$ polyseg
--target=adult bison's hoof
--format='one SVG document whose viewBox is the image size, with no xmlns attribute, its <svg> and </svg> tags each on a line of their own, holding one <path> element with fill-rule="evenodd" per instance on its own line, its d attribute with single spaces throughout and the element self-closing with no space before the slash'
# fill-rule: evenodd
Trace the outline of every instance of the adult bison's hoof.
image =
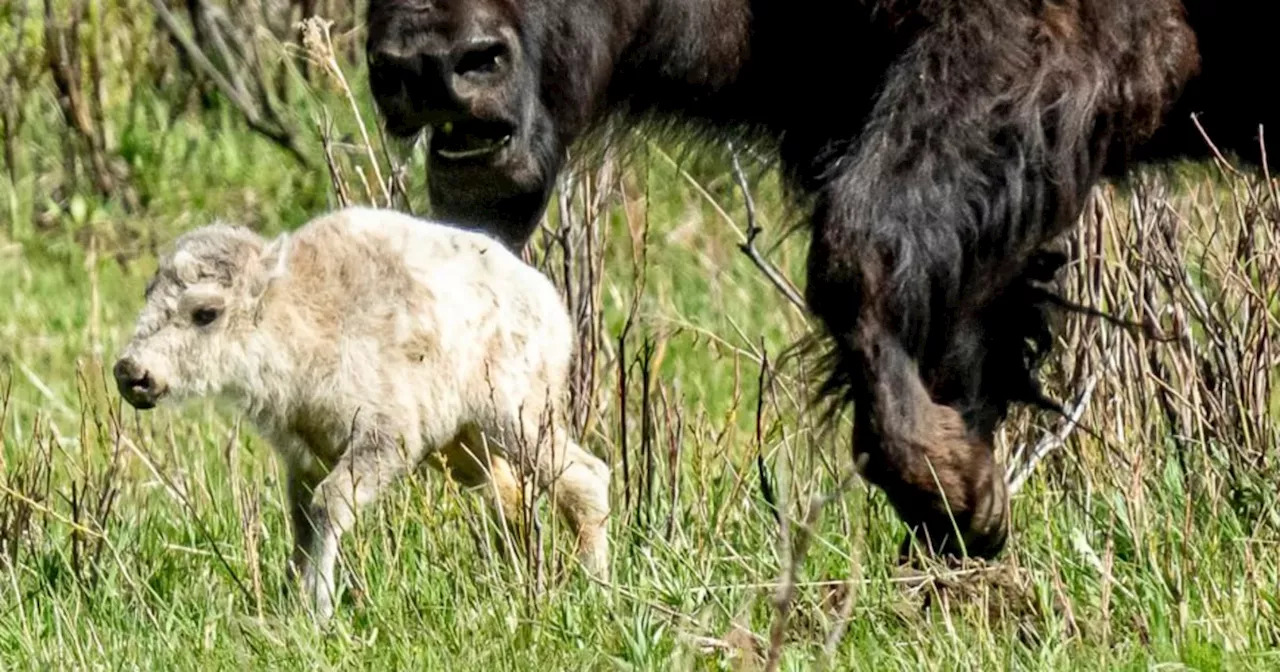
<svg viewBox="0 0 1280 672">
<path fill-rule="evenodd" d="M 990 560 L 1000 555 L 1007 544 L 1007 526 L 987 533 L 968 533 L 963 536 L 964 542 L 963 547 L 958 541 L 953 529 L 944 530 L 939 533 L 927 534 L 921 531 L 915 534 L 909 533 L 904 536 L 899 549 L 899 564 L 911 564 L 923 554 L 928 557 L 958 559 L 966 557 Z"/>
<path fill-rule="evenodd" d="M 1008 490 L 1000 469 L 988 468 L 987 487 L 977 489 L 972 500 L 972 510 L 948 510 L 940 502 L 918 520 L 907 521 L 911 530 L 905 537 L 899 549 L 900 562 L 908 562 L 923 555 L 944 558 L 972 558 L 993 559 L 1002 553 L 1008 543 L 1009 525 Z M 990 467 L 996 466 L 993 459 Z"/>
</svg>

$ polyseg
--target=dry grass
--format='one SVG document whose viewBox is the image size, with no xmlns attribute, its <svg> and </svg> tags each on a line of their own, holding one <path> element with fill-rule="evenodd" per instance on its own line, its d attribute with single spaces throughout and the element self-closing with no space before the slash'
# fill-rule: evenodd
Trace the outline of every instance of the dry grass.
<svg viewBox="0 0 1280 672">
<path fill-rule="evenodd" d="M 1280 629 L 1277 601 L 1275 460 L 1280 402 L 1276 392 L 1280 211 L 1273 182 L 1218 167 L 1138 176 L 1131 187 L 1102 186 L 1068 244 L 1078 262 L 1063 276 L 1063 295 L 1139 327 L 1078 315 L 1065 316 L 1047 386 L 1077 421 L 1021 412 L 1006 425 L 1000 446 L 1018 490 L 1011 550 L 999 562 L 900 574 L 889 563 L 902 530 L 881 496 L 853 478 L 848 448 L 821 438 L 805 408 L 806 362 L 777 358 L 810 328 L 793 298 L 802 277 L 805 240 L 777 238 L 787 215 L 773 173 L 754 178 L 751 157 L 710 148 L 686 160 L 678 148 L 637 138 L 642 151 L 565 175 L 527 257 L 557 282 L 579 327 L 570 414 L 583 442 L 615 465 L 615 580 L 603 590 L 568 571 L 567 540 L 550 515 L 530 510 L 533 538 L 520 543 L 525 564 L 507 568 L 496 520 L 444 479 L 428 477 L 397 489 L 365 516 L 342 550 L 349 595 L 328 633 L 313 630 L 287 592 L 282 570 L 288 539 L 279 468 L 255 433 L 214 404 L 143 415 L 124 408 L 103 373 L 135 310 L 157 245 L 210 216 L 232 216 L 263 230 L 295 226 L 321 208 L 360 201 L 424 212 L 420 147 L 391 147 L 376 126 L 359 71 L 345 54 L 354 36 L 317 21 L 300 33 L 273 26 L 240 53 L 270 67 L 271 80 L 236 61 L 209 61 L 272 110 L 294 149 L 267 133 L 236 103 L 197 109 L 185 97 L 200 68 L 154 72 L 128 54 L 178 54 L 162 32 L 147 31 L 150 2 L 87 4 L 80 39 L 102 38 L 99 81 L 82 71 L 82 90 L 104 92 L 84 142 L 52 96 L 5 97 L 4 232 L 17 250 L 0 257 L 0 659 L 24 667 L 99 667 L 104 659 L 148 667 L 349 667 L 723 669 L 1058 667 L 1127 668 L 1174 662 L 1198 668 L 1273 667 Z M 21 33 L 0 28 L 8 59 L 0 81 L 50 93 L 60 86 L 47 69 L 39 15 Z M 126 159 L 135 205 L 84 173 L 96 152 Z M 295 168 L 294 153 L 316 163 L 314 172 Z M 206 96 L 227 95 L 206 79 Z"/>
</svg>

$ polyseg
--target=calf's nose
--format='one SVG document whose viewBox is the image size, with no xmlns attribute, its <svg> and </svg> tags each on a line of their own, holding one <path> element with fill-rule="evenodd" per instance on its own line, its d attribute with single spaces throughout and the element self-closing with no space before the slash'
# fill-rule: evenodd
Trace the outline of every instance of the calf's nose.
<svg viewBox="0 0 1280 672">
<path fill-rule="evenodd" d="M 119 391 L 128 403 L 138 409 L 148 409 L 153 407 L 159 395 L 158 387 L 153 376 L 134 359 L 127 357 L 122 357 L 113 365 L 113 372 Z"/>
</svg>

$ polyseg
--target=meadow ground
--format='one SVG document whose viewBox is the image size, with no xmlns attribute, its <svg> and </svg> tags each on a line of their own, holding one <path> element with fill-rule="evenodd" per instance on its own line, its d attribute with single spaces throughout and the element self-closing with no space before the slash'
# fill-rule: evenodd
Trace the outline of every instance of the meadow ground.
<svg viewBox="0 0 1280 672">
<path fill-rule="evenodd" d="M 127 336 L 158 249 L 190 227 L 223 217 L 272 235 L 347 200 L 425 209 L 421 152 L 383 153 L 360 66 L 346 57 L 361 34 L 334 32 L 347 90 L 321 62 L 310 65 L 311 83 L 277 42 L 260 40 L 275 103 L 257 108 L 256 131 L 223 91 L 185 69 L 149 2 L 50 3 L 52 24 L 34 1 L 0 6 L 0 96 L 5 134 L 0 203 L 0 665 L 7 669 L 762 669 L 775 650 L 782 669 L 1274 669 L 1280 666 L 1277 462 L 1280 255 L 1278 202 L 1266 183 L 1218 166 L 1145 176 L 1129 187 L 1102 187 L 1069 243 L 1080 259 L 1063 280 L 1064 294 L 1148 327 L 1134 332 L 1096 319 L 1069 317 L 1046 377 L 1049 393 L 1079 409 L 1080 428 L 1047 414 L 1016 413 L 1001 438 L 1002 456 L 1049 452 L 1013 500 L 1014 537 L 998 563 L 907 572 L 893 565 L 903 528 L 879 493 L 857 481 L 838 489 L 850 468 L 847 418 L 824 436 L 804 408 L 807 374 L 801 361 L 778 359 L 811 325 L 741 249 L 750 219 L 728 150 L 643 139 L 626 158 L 566 179 L 530 256 L 556 278 L 579 318 L 583 343 L 573 405 L 583 443 L 614 465 L 613 581 L 599 586 L 573 570 L 565 531 L 543 511 L 542 552 L 501 561 L 479 501 L 428 470 L 371 507 L 342 546 L 346 594 L 328 630 L 317 630 L 290 596 L 283 571 L 289 540 L 279 469 L 268 445 L 229 408 L 210 402 L 140 414 L 123 403 L 104 373 Z M 754 247 L 783 276 L 802 288 L 805 235 L 782 236 L 790 222 L 774 173 L 741 155 L 759 234 Z M 231 85 L 254 83 L 246 71 L 218 60 Z M 381 189 L 401 175 L 408 198 Z M 812 519 L 810 502 L 837 493 Z"/>
</svg>

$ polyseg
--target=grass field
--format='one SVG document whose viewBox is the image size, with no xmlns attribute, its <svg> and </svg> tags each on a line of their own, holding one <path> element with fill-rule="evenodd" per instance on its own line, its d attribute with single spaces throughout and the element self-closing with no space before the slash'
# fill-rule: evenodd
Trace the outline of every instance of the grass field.
<svg viewBox="0 0 1280 672">
<path fill-rule="evenodd" d="M 129 332 L 158 249 L 184 230 L 223 217 L 274 234 L 340 203 L 381 199 L 359 125 L 341 85 L 313 65 L 314 85 L 286 67 L 277 110 L 308 166 L 246 123 L 244 111 L 181 66 L 147 2 L 88 3 L 63 60 L 52 59 L 40 2 L 0 5 L 0 93 L 6 148 L 0 182 L 0 662 L 3 669 L 762 669 L 778 638 L 781 669 L 1280 669 L 1279 398 L 1275 388 L 1280 342 L 1280 207 L 1265 183 L 1210 166 L 1149 176 L 1130 189 L 1102 188 L 1071 243 L 1082 260 L 1063 281 L 1066 295 L 1151 327 L 1145 334 L 1075 316 L 1064 323 L 1060 352 L 1046 372 L 1049 393 L 1081 406 L 1082 427 L 1068 433 L 1057 417 L 1018 413 L 1002 435 L 1004 454 L 1067 435 L 1013 499 L 1014 537 L 998 563 L 907 572 L 892 563 L 903 529 L 880 493 L 857 481 L 824 506 L 806 536 L 811 500 L 835 490 L 850 468 L 847 421 L 825 436 L 809 423 L 802 363 L 778 358 L 810 329 L 806 319 L 738 248 L 749 218 L 726 151 L 643 141 L 628 161 L 569 180 L 530 253 L 561 285 L 579 313 L 584 341 L 575 411 L 584 444 L 614 465 L 613 582 L 594 585 L 571 565 L 567 533 L 542 512 L 544 557 L 497 558 L 480 501 L 427 471 L 368 510 L 342 547 L 345 596 L 327 630 L 316 630 L 287 587 L 283 569 L 289 546 L 281 474 L 268 446 L 229 409 L 212 402 L 140 414 L 122 402 L 105 372 Z M 780 238 L 789 218 L 774 175 L 744 157 L 761 234 L 755 245 L 786 277 L 803 287 L 804 235 Z M 338 35 L 338 56 L 385 177 L 390 175 L 359 64 L 343 57 L 359 33 Z M 404 172 L 407 207 L 425 210 L 421 155 L 412 154 Z M 87 132 L 78 128 L 57 64 L 75 64 Z M 785 517 L 779 524 L 761 487 L 761 463 Z M 53 2 L 56 29 L 80 4 Z M 287 59 L 267 41 L 261 59 L 275 68 Z M 789 581 L 796 538 L 809 544 Z M 322 129 L 332 129 L 327 162 Z"/>
</svg>

